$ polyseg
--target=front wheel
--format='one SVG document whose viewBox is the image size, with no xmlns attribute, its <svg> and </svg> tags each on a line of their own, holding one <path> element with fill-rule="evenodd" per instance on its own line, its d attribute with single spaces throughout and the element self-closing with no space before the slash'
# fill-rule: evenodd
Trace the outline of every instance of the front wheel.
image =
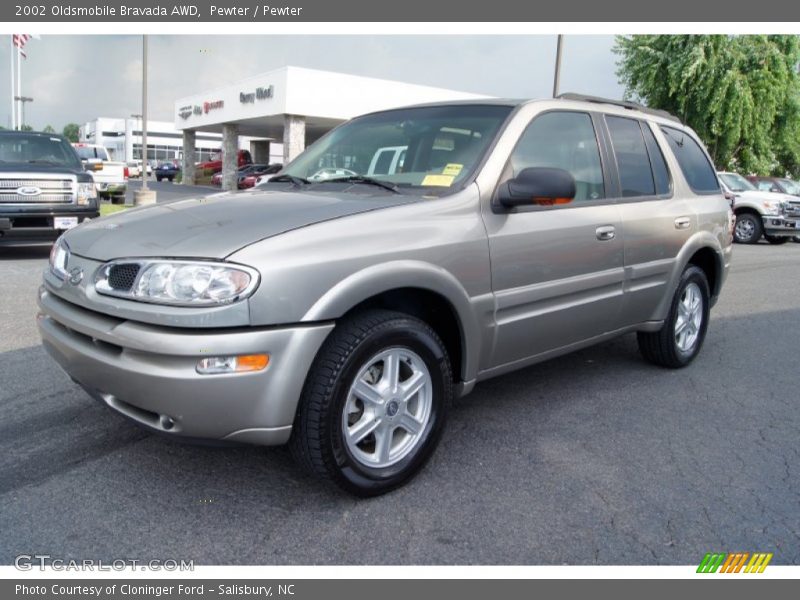
<svg viewBox="0 0 800 600">
<path fill-rule="evenodd" d="M 703 270 L 691 264 L 683 273 L 673 297 L 668 316 L 660 330 L 656 332 L 638 332 L 637 339 L 640 351 L 646 360 L 657 365 L 672 368 L 686 367 L 698 354 L 705 338 L 710 312 L 710 297 L 708 281 Z"/>
<path fill-rule="evenodd" d="M 749 244 L 756 244 L 760 239 L 763 233 L 763 227 L 761 219 L 758 215 L 751 213 L 742 213 L 736 216 L 734 231 L 734 241 L 738 243 Z"/>
<path fill-rule="evenodd" d="M 348 318 L 338 325 L 323 346 L 309 372 L 295 419 L 290 446 L 296 460 L 312 472 L 331 480 L 347 492 L 360 496 L 373 496 L 385 493 L 403 484 L 420 470 L 434 450 L 442 433 L 453 392 L 450 361 L 443 343 L 429 325 L 411 316 L 386 310 L 370 310 Z"/>
</svg>

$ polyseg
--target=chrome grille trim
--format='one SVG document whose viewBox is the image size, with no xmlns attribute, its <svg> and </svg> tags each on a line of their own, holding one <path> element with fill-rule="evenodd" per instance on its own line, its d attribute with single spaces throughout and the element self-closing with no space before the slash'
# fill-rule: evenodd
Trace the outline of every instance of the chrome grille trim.
<svg viewBox="0 0 800 600">
<path fill-rule="evenodd" d="M 77 196 L 77 177 L 73 175 L 67 176 L 60 174 L 39 174 L 33 177 L 26 173 L 4 173 L 0 178 L 0 205 L 7 206 L 23 206 L 57 204 L 74 204 Z M 19 194 L 18 189 L 27 187 L 40 189 L 40 193 L 31 195 Z"/>
</svg>

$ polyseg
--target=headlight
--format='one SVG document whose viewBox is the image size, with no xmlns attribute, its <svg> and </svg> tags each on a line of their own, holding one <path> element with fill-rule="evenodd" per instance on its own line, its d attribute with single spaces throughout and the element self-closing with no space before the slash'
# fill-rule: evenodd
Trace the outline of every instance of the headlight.
<svg viewBox="0 0 800 600">
<path fill-rule="evenodd" d="M 189 306 L 209 306 L 227 304 L 249 297 L 257 286 L 259 279 L 258 272 L 248 267 L 219 262 L 201 261 L 137 260 L 116 260 L 106 264 L 98 272 L 95 278 L 95 287 L 98 293 L 145 302 Z"/>
<path fill-rule="evenodd" d="M 95 199 L 97 196 L 96 187 L 94 182 L 87 183 L 77 183 L 77 205 L 88 205 L 91 199 Z"/>
<path fill-rule="evenodd" d="M 780 214 L 782 207 L 782 202 L 778 200 L 764 200 L 762 204 L 765 210 L 769 214 Z"/>
<path fill-rule="evenodd" d="M 51 250 L 49 263 L 51 270 L 55 275 L 61 279 L 65 279 L 67 275 L 66 267 L 69 254 L 69 250 L 66 244 L 63 240 L 63 235 L 56 240 Z"/>
</svg>

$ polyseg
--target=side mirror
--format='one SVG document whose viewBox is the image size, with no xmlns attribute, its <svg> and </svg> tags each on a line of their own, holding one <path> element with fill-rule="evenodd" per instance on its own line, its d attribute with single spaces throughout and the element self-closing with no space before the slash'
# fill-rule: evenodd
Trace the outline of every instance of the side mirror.
<svg viewBox="0 0 800 600">
<path fill-rule="evenodd" d="M 498 199 L 501 205 L 508 208 L 524 205 L 544 205 L 563 204 L 571 202 L 576 194 L 576 187 L 574 178 L 568 171 L 556 168 L 536 167 L 524 168 L 515 178 L 501 184 L 498 191 Z"/>
</svg>

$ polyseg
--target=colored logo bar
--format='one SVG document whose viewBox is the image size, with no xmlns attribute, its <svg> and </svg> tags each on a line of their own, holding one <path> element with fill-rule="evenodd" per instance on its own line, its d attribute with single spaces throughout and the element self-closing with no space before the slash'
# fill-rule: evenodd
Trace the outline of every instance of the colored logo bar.
<svg viewBox="0 0 800 600">
<path fill-rule="evenodd" d="M 702 560 L 696 571 L 698 573 L 737 573 L 741 572 L 746 573 L 763 573 L 773 556 L 773 553 L 744 553 L 707 553 Z"/>
</svg>

